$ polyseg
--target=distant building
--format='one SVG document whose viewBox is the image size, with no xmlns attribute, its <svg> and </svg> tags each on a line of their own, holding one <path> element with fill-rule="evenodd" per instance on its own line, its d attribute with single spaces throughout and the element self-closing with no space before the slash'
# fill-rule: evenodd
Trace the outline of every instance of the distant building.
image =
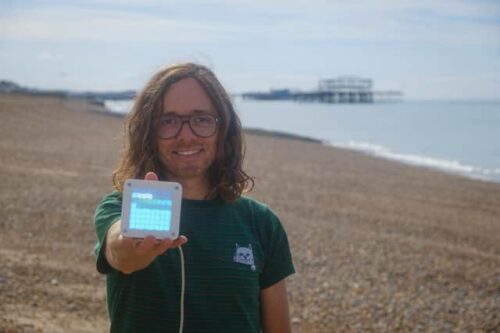
<svg viewBox="0 0 500 333">
<path fill-rule="evenodd" d="M 402 97 L 402 93 L 397 91 L 373 91 L 373 80 L 356 76 L 343 76 L 333 79 L 324 79 L 319 81 L 317 90 L 308 91 L 297 91 L 293 92 L 288 89 L 271 90 L 270 92 L 255 92 L 242 94 L 243 98 L 263 100 L 290 100 L 306 102 L 337 103 L 369 103 L 378 102 L 401 101 Z"/>
<path fill-rule="evenodd" d="M 324 79 L 319 81 L 319 91 L 324 92 L 346 92 L 344 93 L 353 92 L 371 92 L 373 84 L 373 80 L 369 79 L 362 78 L 355 76 L 343 76 L 336 79 Z"/>
</svg>

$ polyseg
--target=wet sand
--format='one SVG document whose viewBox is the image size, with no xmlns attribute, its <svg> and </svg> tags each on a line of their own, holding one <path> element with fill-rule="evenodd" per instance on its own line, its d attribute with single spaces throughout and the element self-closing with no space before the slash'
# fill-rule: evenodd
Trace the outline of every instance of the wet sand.
<svg viewBox="0 0 500 333">
<path fill-rule="evenodd" d="M 246 135 L 247 146 L 246 169 L 256 180 L 256 187 L 249 195 L 267 203 L 280 217 L 288 233 L 297 271 L 288 281 L 293 332 L 500 332 L 500 184 L 485 182 L 374 158 L 360 153 L 324 146 L 318 143 L 251 132 Z M 123 118 L 108 114 L 98 105 L 49 97 L 0 95 L 0 332 L 106 332 L 108 327 L 103 277 L 95 271 L 93 248 L 95 240 L 92 217 L 95 206 L 102 196 L 111 190 L 111 173 L 120 155 Z"/>
</svg>

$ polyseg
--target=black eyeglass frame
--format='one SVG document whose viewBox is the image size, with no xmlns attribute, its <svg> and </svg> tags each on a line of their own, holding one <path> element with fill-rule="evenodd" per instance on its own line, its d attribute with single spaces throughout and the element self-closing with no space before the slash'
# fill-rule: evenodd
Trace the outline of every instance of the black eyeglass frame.
<svg viewBox="0 0 500 333">
<path fill-rule="evenodd" d="M 184 124 L 187 124 L 193 134 L 201 138 L 207 138 L 212 136 L 216 134 L 218 129 L 219 124 L 221 119 L 219 117 L 209 114 L 195 114 L 187 116 L 171 115 L 167 117 L 175 117 L 180 119 L 180 125 L 175 135 L 170 136 L 166 137 L 162 137 L 160 134 L 160 125 L 158 125 L 157 130 L 157 134 L 160 139 L 166 140 L 176 138 L 182 130 Z M 201 116 L 207 116 L 213 118 L 215 121 L 215 126 L 213 132 L 209 135 L 201 135 L 194 130 L 190 122 L 194 118 Z M 168 116 L 164 114 L 160 119 L 160 123 L 162 118 Z"/>
</svg>

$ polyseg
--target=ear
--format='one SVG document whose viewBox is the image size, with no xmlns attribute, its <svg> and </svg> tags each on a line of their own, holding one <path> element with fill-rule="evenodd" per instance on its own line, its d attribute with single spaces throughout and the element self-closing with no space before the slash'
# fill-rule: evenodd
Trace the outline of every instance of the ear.
<svg viewBox="0 0 500 333">
<path fill-rule="evenodd" d="M 239 248 L 239 247 L 238 243 L 235 243 L 235 247 L 238 248 Z"/>
<path fill-rule="evenodd" d="M 252 245 L 250 243 L 248 248 L 251 250 L 252 250 Z"/>
</svg>

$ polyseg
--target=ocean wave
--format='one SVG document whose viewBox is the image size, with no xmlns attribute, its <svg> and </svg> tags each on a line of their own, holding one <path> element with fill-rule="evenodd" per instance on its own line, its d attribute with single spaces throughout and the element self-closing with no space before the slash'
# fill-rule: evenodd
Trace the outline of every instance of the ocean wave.
<svg viewBox="0 0 500 333">
<path fill-rule="evenodd" d="M 121 114 L 126 114 L 130 112 L 132 105 L 133 101 L 131 100 L 105 100 L 105 107 L 111 112 Z"/>
<path fill-rule="evenodd" d="M 465 164 L 455 160 L 449 160 L 412 154 L 405 154 L 394 152 L 387 147 L 370 143 L 349 141 L 350 142 L 329 142 L 331 146 L 359 151 L 360 151 L 379 157 L 394 160 L 408 164 L 428 167 L 448 172 L 456 173 L 475 178 L 500 182 L 500 168 L 486 168 Z"/>
</svg>

